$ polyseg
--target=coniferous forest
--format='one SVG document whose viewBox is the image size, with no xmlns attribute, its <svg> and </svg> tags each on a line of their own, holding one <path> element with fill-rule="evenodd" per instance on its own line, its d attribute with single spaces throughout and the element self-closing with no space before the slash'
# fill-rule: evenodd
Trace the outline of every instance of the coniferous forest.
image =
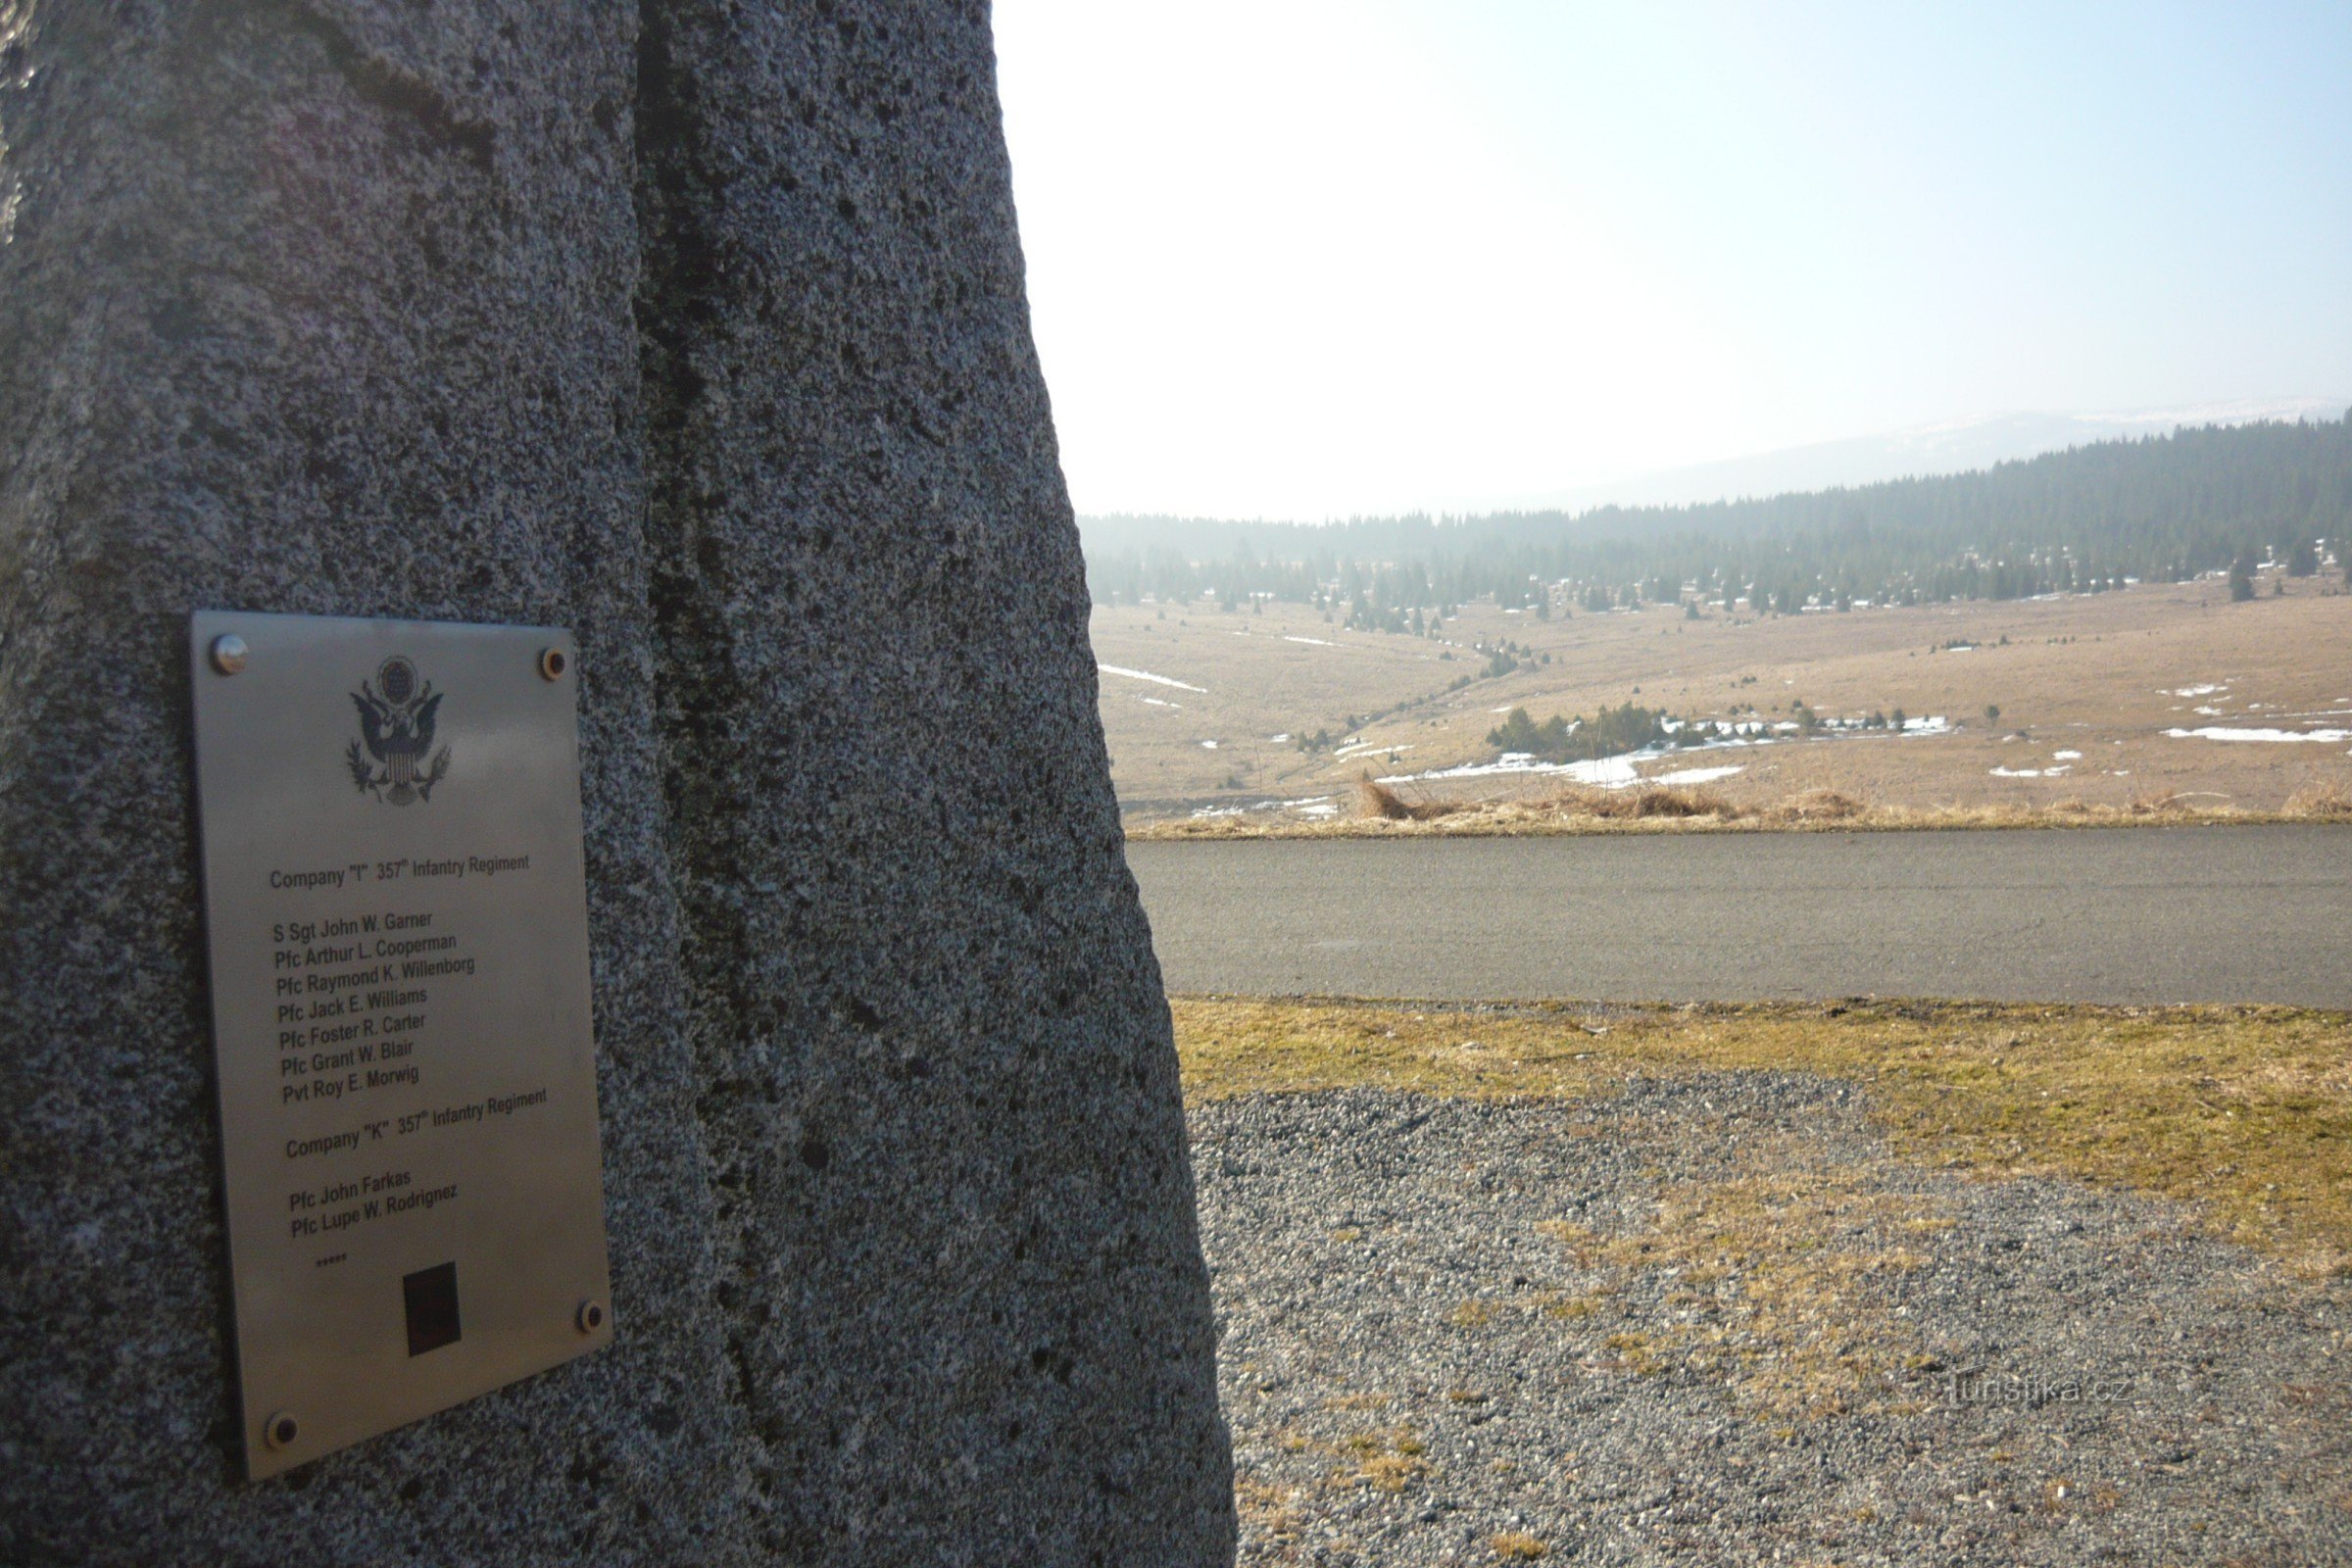
<svg viewBox="0 0 2352 1568">
<path fill-rule="evenodd" d="M 2106 590 L 2132 581 L 2172 581 L 2274 561 L 2298 576 L 2320 571 L 2324 553 L 2352 564 L 2352 412 L 2335 421 L 2195 427 L 2147 438 L 2090 445 L 1972 472 L 1705 505 L 1356 519 L 1325 525 L 1118 516 L 1081 518 L 1090 587 L 1097 604 L 1191 602 L 1208 595 L 1234 607 L 1255 596 L 1323 606 L 1360 627 L 1420 632 L 1429 613 L 1482 599 L 1549 615 L 1674 600 L 1789 613 L 1811 605 L 1902 604 Z"/>
</svg>

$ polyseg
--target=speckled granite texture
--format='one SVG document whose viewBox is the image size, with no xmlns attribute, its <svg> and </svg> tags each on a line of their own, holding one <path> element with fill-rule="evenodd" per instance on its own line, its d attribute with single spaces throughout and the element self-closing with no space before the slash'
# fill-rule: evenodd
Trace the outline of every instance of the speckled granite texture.
<svg viewBox="0 0 2352 1568">
<path fill-rule="evenodd" d="M 0 1561 L 124 1563 L 1222 1563 L 1233 1551 L 1228 1458 L 1166 1010 L 1121 847 L 1095 710 L 1081 567 L 1029 327 L 983 7 L 368 0 L 0 0 Z M 617 1347 L 268 1483 L 239 1480 L 190 797 L 184 616 L 194 607 L 567 623 L 580 635 L 592 938 Z"/>
</svg>

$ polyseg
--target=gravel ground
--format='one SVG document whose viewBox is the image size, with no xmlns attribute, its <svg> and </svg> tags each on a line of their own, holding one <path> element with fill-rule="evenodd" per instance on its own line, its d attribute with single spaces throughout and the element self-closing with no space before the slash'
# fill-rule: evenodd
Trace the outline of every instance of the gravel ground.
<svg viewBox="0 0 2352 1568">
<path fill-rule="evenodd" d="M 2199 1235 L 2179 1206 L 2056 1180 L 1985 1180 L 1895 1161 L 1870 1119 L 1863 1090 L 1808 1075 L 1749 1073 L 1637 1080 L 1608 1100 L 1494 1102 L 1360 1090 L 1212 1102 L 1191 1111 L 1204 1243 L 1215 1277 L 1224 1404 L 1233 1429 L 1245 1563 L 1305 1562 L 2352 1563 L 2352 1283 L 2298 1280 L 2265 1258 Z"/>
</svg>

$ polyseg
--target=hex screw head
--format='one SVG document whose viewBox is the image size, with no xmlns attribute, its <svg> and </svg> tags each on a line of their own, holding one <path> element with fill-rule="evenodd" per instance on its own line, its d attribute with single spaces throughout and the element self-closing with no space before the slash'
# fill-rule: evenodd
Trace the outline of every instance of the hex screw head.
<svg viewBox="0 0 2352 1568">
<path fill-rule="evenodd" d="M 266 1445 L 272 1449 L 282 1450 L 292 1446 L 300 1435 L 299 1422 L 291 1412 L 280 1410 L 270 1415 L 263 1428 Z"/>
<path fill-rule="evenodd" d="M 247 665 L 248 646 L 241 637 L 233 633 L 225 633 L 215 638 L 210 649 L 211 662 L 219 672 L 224 675 L 235 675 Z"/>
<path fill-rule="evenodd" d="M 569 668 L 569 659 L 565 652 L 559 648 L 547 648 L 540 653 L 538 664 L 539 672 L 543 678 L 551 682 L 561 679 Z"/>
<path fill-rule="evenodd" d="M 602 1302 L 593 1298 L 581 1300 L 575 1312 L 575 1326 L 582 1335 L 594 1334 L 606 1323 L 606 1308 Z"/>
</svg>

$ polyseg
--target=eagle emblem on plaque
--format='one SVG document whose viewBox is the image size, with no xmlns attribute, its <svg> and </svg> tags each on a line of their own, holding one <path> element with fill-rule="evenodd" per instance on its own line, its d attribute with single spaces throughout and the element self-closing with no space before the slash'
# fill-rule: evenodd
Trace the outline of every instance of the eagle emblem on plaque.
<svg viewBox="0 0 2352 1568">
<path fill-rule="evenodd" d="M 358 790 L 400 807 L 428 797 L 447 774 L 452 760 L 449 746 L 432 749 L 438 710 L 443 696 L 420 678 L 413 662 L 397 655 L 382 663 L 372 684 L 366 681 L 351 696 L 358 710 L 362 738 L 349 743 L 345 760 Z"/>
</svg>

